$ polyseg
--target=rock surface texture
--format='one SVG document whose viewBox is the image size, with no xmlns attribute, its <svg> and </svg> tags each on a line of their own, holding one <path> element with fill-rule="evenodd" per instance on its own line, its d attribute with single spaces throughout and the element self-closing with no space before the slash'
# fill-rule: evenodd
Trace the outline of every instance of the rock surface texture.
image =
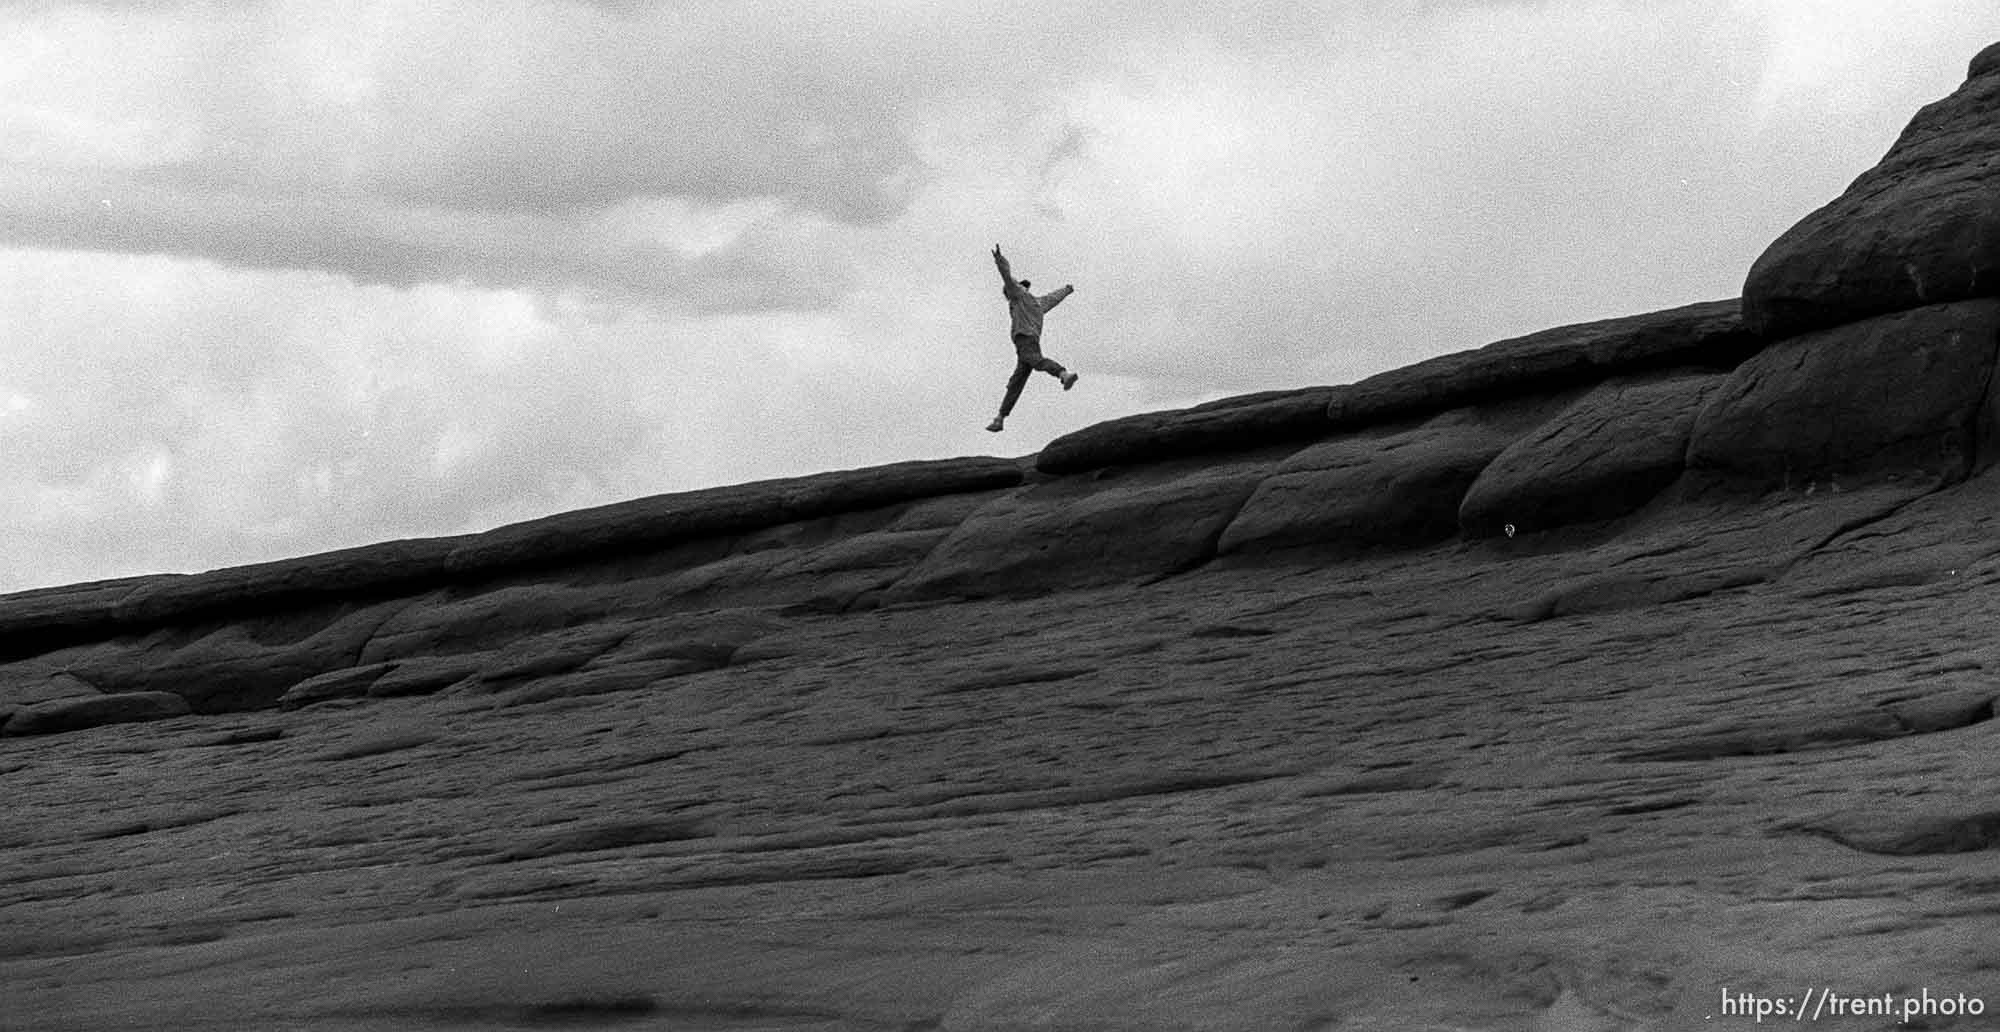
<svg viewBox="0 0 2000 1032">
<path fill-rule="evenodd" d="M 1879 164 L 1857 178 L 1844 193 L 1787 231 L 1752 265 L 1742 298 L 1746 322 L 1759 333 L 1786 335 L 1922 305 L 2000 295 L 2000 53 L 1990 47 L 1971 62 L 1967 82 L 1955 93 L 1920 110 Z"/>
<path fill-rule="evenodd" d="M 2000 720 L 1999 400 L 2000 301 L 1930 292 L 1842 308 L 1719 302 L 1550 330 L 1345 385 L 1257 395 L 1080 430 L 1035 458 L 910 463 L 640 500 L 451 539 L 399 542 L 203 574 L 136 578 L 0 598 L 0 1030 L 583 1028 L 706 1030 L 1519 1030 L 1611 1032 L 1764 1027 L 1975 1029 L 2000 1021 Z M 1989 50 L 1967 88 L 1918 119 L 1973 169 L 1978 130 L 1948 117 L 1996 76 Z M 1888 218 L 1938 191 L 1914 188 L 1842 219 Z M 1956 227 L 1906 253 L 1982 254 Z"/>
</svg>

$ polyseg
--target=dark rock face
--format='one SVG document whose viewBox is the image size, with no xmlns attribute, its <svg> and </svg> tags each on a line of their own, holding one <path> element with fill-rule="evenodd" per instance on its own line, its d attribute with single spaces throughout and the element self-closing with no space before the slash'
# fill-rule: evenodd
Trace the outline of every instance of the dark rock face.
<svg viewBox="0 0 2000 1032">
<path fill-rule="evenodd" d="M 1620 380 L 1601 385 L 1563 412 L 1506 448 L 1484 469 L 1465 495 L 1459 511 L 1459 526 L 1468 537 L 1493 537 L 1512 527 L 1518 532 L 1530 533 L 1575 523 L 1610 520 L 1638 509 L 1678 479 L 1684 469 L 1688 442 L 1697 412 L 1724 381 L 1720 373 L 1647 380 Z"/>
<path fill-rule="evenodd" d="M 1689 446 L 1689 467 L 1708 476 L 1766 487 L 1799 486 L 1836 477 L 1888 473 L 1959 480 L 1973 464 L 2000 336 L 2000 301 L 1981 300 L 1901 312 L 1778 342 L 1731 374 L 1697 419 Z"/>
<path fill-rule="evenodd" d="M 1538 400 L 1451 412 L 1401 432 L 1338 438 L 1301 450 L 1270 471 L 1221 537 L 1217 550 L 1226 555 L 1304 546 L 1362 548 L 1417 545 L 1441 540 L 1457 534 L 1459 509 L 1467 491 L 1490 462 L 1562 403 L 1557 400 Z"/>
<path fill-rule="evenodd" d="M 1033 485 L 999 497 L 974 512 L 883 597 L 890 603 L 938 596 L 979 597 L 1020 594 L 1154 577 L 1190 568 L 1213 556 L 1217 539 L 1275 461 L 1238 459 L 1205 466 L 1159 469 L 1104 479 L 1076 478 Z"/>
<path fill-rule="evenodd" d="M 475 582 L 527 571 L 621 559 L 793 524 L 956 494 L 1008 487 L 1020 483 L 1024 472 L 1018 462 L 989 457 L 904 463 L 666 495 L 557 515 L 463 537 L 393 542 L 194 575 L 149 577 L 31 593 L 0 611 L 0 654 L 32 655 L 75 640 L 91 640 L 214 615 L 244 615 L 335 600 L 406 597 L 444 584 Z"/>
<path fill-rule="evenodd" d="M 1775 241 L 1751 267 L 1743 292 L 1743 315 L 1753 329 L 1776 338 L 1894 311 L 2000 293 L 2000 75 L 1994 74 L 1996 48 L 1990 47 L 1972 61 L 1971 78 L 1953 94 L 1921 109 L 1878 165 L 1859 176 L 1842 195 L 1806 217 Z"/>
<path fill-rule="evenodd" d="M 1987 47 L 1972 59 L 1968 68 L 1968 80 L 2000 72 L 2000 42 Z"/>
<path fill-rule="evenodd" d="M 1188 409 L 1140 414 L 1095 425 L 1052 440 L 1037 457 L 1037 468 L 1046 473 L 1065 475 L 1103 467 L 1172 460 L 1213 453 L 1250 450 L 1293 442 L 1306 442 L 1331 432 L 1325 410 L 1334 390 L 1327 388 L 1310 388 L 1295 391 L 1275 392 L 1224 399 Z"/>
<path fill-rule="evenodd" d="M 760 608 L 612 616 L 436 657 L 476 682 L 426 694 L 0 739 L 8 807 L 0 832 L 0 1026 L 42 1029 L 519 1026 L 818 1024 L 862 1028 L 1008 1028 L 1030 1013 L 1048 1027 L 1249 1030 L 1331 1027 L 1705 1028 L 1723 978 L 1806 976 L 1876 994 L 1914 985 L 2000 1000 L 1990 925 L 1998 649 L 1983 631 L 2000 596 L 2000 470 L 1922 497 L 1818 492 L 1681 510 L 1592 547 L 1509 550 L 1499 545 L 1276 564 L 977 601 L 784 615 Z M 1497 619 L 1525 596 L 1589 578 L 1627 578 L 1528 621 Z M 1838 580 L 1887 557 L 1933 575 Z"/>
<path fill-rule="evenodd" d="M 1689 305 L 1664 311 L 1560 327 L 1405 366 L 1335 390 L 1327 415 L 1336 428 L 1359 427 L 1508 398 L 1549 394 L 1595 383 L 1616 374 L 1684 366 L 1729 369 L 1757 351 L 1766 339 L 1745 329 L 1737 300 L 1732 299 Z"/>
<path fill-rule="evenodd" d="M 284 709 L 292 709 L 334 699 L 365 696 L 372 685 L 395 665 L 388 663 L 374 663 L 365 665 L 334 670 L 307 678 L 288 689 L 278 698 L 277 705 Z"/>
<path fill-rule="evenodd" d="M 78 730 L 110 724 L 153 720 L 185 715 L 191 712 L 187 701 L 179 695 L 167 692 L 135 692 L 77 696 L 20 707 L 0 728 L 0 733 L 12 736 L 38 735 Z"/>
<path fill-rule="evenodd" d="M 28 705 L 60 699 L 99 694 L 99 689 L 68 670 L 59 670 L 42 674 L 31 667 L 20 672 L 21 676 L 0 683 L 0 705 Z"/>
</svg>

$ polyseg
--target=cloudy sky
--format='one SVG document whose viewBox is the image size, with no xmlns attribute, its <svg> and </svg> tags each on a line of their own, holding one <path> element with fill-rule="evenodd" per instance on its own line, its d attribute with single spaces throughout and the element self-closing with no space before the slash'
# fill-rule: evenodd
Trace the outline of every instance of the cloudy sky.
<svg viewBox="0 0 2000 1032">
<path fill-rule="evenodd" d="M 1360 0 L 1320 2 L 829 0 L 825 2 L 34 2 L 0 2 L 0 591 L 150 572 L 187 572 L 402 537 L 448 534 L 645 494 L 918 458 L 1033 452 L 1052 437 L 1107 418 L 1255 390 L 1333 383 L 1553 325 L 1732 296 L 1762 246 L 1877 160 L 1918 106 L 1955 89 L 1972 54 L 2000 36 L 1990 0 Z M 1003 436 L 984 433 L 1013 362 L 989 247 L 998 242 L 1039 291 L 1072 282 L 1077 293 L 1050 317 L 1044 348 L 1084 376 L 1071 394 L 1037 377 Z"/>
</svg>

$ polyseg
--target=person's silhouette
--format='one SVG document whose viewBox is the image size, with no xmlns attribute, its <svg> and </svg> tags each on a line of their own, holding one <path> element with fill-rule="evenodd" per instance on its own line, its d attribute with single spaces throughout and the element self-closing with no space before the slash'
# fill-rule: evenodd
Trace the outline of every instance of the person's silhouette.
<svg viewBox="0 0 2000 1032">
<path fill-rule="evenodd" d="M 1079 376 L 1041 353 L 1040 344 L 1044 313 L 1073 293 L 1074 287 L 1066 285 L 1056 291 L 1038 297 L 1030 292 L 1030 280 L 1014 280 L 1008 261 L 996 243 L 992 254 L 1003 283 L 1003 295 L 1009 303 L 1012 336 L 1017 358 L 1016 366 L 1010 378 L 997 416 L 986 429 L 996 433 L 1004 429 L 1004 421 L 1013 409 L 1031 373 L 1042 370 L 1058 378 L 1066 391 L 1075 385 Z"/>
</svg>

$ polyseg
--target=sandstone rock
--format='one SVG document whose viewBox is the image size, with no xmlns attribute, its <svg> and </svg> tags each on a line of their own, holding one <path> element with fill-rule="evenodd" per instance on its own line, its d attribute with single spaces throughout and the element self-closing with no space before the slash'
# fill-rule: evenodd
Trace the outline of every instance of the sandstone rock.
<svg viewBox="0 0 2000 1032">
<path fill-rule="evenodd" d="M 435 723 L 420 719 L 390 719 L 378 723 L 362 725 L 346 735 L 342 741 L 306 757 L 313 762 L 336 762 L 374 757 L 436 744 L 443 735 L 442 729 Z"/>
<path fill-rule="evenodd" d="M 1762 348 L 1765 338 L 1745 329 L 1736 299 L 1688 305 L 1652 313 L 1564 326 L 1401 367 L 1334 390 L 1327 415 L 1336 428 L 1353 429 L 1398 419 L 1426 416 L 1454 408 L 1522 396 L 1551 393 L 1589 385 L 1617 374 L 1684 366 L 1730 369 Z"/>
<path fill-rule="evenodd" d="M 621 624 L 594 624 L 539 636 L 488 652 L 476 672 L 476 683 L 466 687 L 470 690 L 499 691 L 530 681 L 572 672 L 596 660 L 630 636 L 631 627 Z"/>
<path fill-rule="evenodd" d="M 98 688 L 69 671 L 58 671 L 37 676 L 29 676 L 16 680 L 0 680 L 0 705 L 23 706 L 65 698 L 101 694 Z"/>
<path fill-rule="evenodd" d="M 542 677 L 505 689 L 499 702 L 500 706 L 520 706 L 562 698 L 577 698 L 610 693 L 642 690 L 674 678 L 715 669 L 719 664 L 705 660 L 684 658 L 659 658 L 589 667 Z"/>
<path fill-rule="evenodd" d="M 468 538 L 452 552 L 448 563 L 452 571 L 482 573 L 508 569 L 545 567 L 608 554 L 631 553 L 691 539 L 741 534 L 781 524 L 820 518 L 842 512 L 879 508 L 928 497 L 1011 487 L 1022 480 L 1020 462 L 990 457 L 911 462 L 687 492 L 567 513 L 504 527 Z"/>
<path fill-rule="evenodd" d="M 1568 570 L 1547 551 L 1534 550 L 1537 589 L 1519 594 L 1495 615 L 1527 621 L 1654 607 L 1751 587 L 1783 578 L 1855 529 L 1872 526 L 1924 497 L 1924 484 L 1887 482 L 1853 490 L 1771 495 L 1757 503 L 1736 504 L 1715 499 L 1700 502 L 1677 496 L 1673 506 L 1624 530 L 1618 538 L 1590 550 L 1592 562 Z"/>
<path fill-rule="evenodd" d="M 1269 460 L 1239 460 L 1205 465 L 1169 464 L 1102 479 L 1066 478 L 1027 487 L 1001 497 L 975 512 L 906 577 L 882 594 L 885 603 L 946 596 L 975 597 L 1017 594 L 1159 576 L 1184 570 L 1211 557 L 1218 536 L 1272 464 Z"/>
<path fill-rule="evenodd" d="M 152 575 L 46 588 L 0 595 L 0 658 L 36 654 L 67 644 L 80 636 L 88 638 L 115 624 L 113 613 L 120 602 L 140 587 L 179 579 L 179 575 Z"/>
<path fill-rule="evenodd" d="M 168 692 L 134 692 L 72 697 L 20 707 L 1 729 L 0 733 L 12 736 L 37 735 L 78 730 L 107 724 L 153 720 L 186 715 L 192 711 L 185 699 Z"/>
<path fill-rule="evenodd" d="M 1988 46 L 1973 58 L 1968 67 L 1968 79 L 1976 78 L 2000 72 L 2000 42 Z"/>
<path fill-rule="evenodd" d="M 727 665 L 744 646 L 789 627 L 787 619 L 757 607 L 732 607 L 694 613 L 673 614 L 631 622 L 615 647 L 603 651 L 588 665 L 598 667 L 663 659 L 691 660 L 713 667 Z"/>
<path fill-rule="evenodd" d="M 1218 551 L 1223 554 L 1262 552 L 1294 546 L 1368 547 L 1421 544 L 1455 536 L 1464 495 L 1488 463 L 1562 404 L 1557 401 L 1532 401 L 1453 411 L 1406 430 L 1333 439 L 1301 450 L 1272 470 L 1220 537 Z"/>
<path fill-rule="evenodd" d="M 2000 349 L 2000 301 L 1980 300 L 1901 312 L 1781 341 L 1732 372 L 1696 419 L 1688 452 L 1688 467 L 1712 480 L 1733 481 L 1760 487 L 1800 487 L 1832 477 L 1890 473 L 1962 479 L 1974 462 L 1996 351 Z"/>
<path fill-rule="evenodd" d="M 1309 388 L 1300 390 L 1267 392 L 1224 399 L 1188 408 L 1128 416 L 1087 427 L 1051 441 L 1036 458 L 1036 468 L 1046 473 L 1065 475 L 1102 467 L 1182 459 L 1201 454 L 1248 450 L 1309 441 L 1330 432 L 1325 413 L 1333 388 Z"/>
<path fill-rule="evenodd" d="M 7 932 L 0 944 L 0 1027 L 62 1028 L 552 1026 L 668 1018 L 782 1025 L 798 1016 L 859 1028 L 989 1028 L 1031 1013 L 1064 1028 L 1706 1028 L 1718 985 L 1836 983 L 1876 993 L 1924 983 L 2000 999 L 1987 927 L 1992 865 L 1947 850 L 1993 849 L 1995 645 L 1983 631 L 2000 589 L 2000 554 L 1955 581 L 1801 598 L 1786 577 L 1660 606 L 1519 623 L 1490 619 L 1495 599 L 1533 594 L 1576 576 L 1686 573 L 1811 556 L 1892 556 L 1914 537 L 1993 542 L 1999 468 L 1989 482 L 1858 505 L 1864 491 L 1740 500 L 1645 514 L 1607 541 L 1517 543 L 1343 559 L 1305 553 L 1085 591 L 780 617 L 770 613 L 636 615 L 624 603 L 563 635 L 618 628 L 622 643 L 586 665 L 466 705 L 411 699 L 0 743 L 9 810 L 0 832 Z M 1048 481 L 1069 503 L 1196 478 L 1192 466 Z M 691 674 L 663 650 L 706 635 L 698 616 L 736 637 L 776 627 L 730 654 L 727 673 Z M 504 639 L 450 661 L 494 663 L 532 644 Z M 747 666 L 740 657 L 781 636 L 802 645 Z M 225 723 L 258 729 L 230 748 L 209 748 Z M 1159 521 L 1131 507 L 1132 534 Z"/>
<path fill-rule="evenodd" d="M 1507 448 L 1482 471 L 1465 496 L 1459 512 L 1460 527 L 1469 537 L 1491 537 L 1512 526 L 1524 534 L 1573 523 L 1609 520 L 1637 510 L 1680 476 L 1694 419 L 1701 406 L 1723 382 L 1720 375 L 1697 375 L 1648 380 L 1622 379 L 1605 383 Z"/>
<path fill-rule="evenodd" d="M 357 608 L 334 606 L 287 612 L 282 609 L 218 627 L 211 624 L 190 630 L 163 630 L 115 648 L 80 653 L 72 663 L 78 674 L 107 692 L 168 691 L 185 699 L 199 713 L 213 713 L 272 705 L 290 688 L 306 678 L 355 665 L 355 657 L 388 610 L 380 606 Z"/>
<path fill-rule="evenodd" d="M 1906 809 L 1830 814 L 1794 825 L 1800 830 L 1822 835 L 1849 848 L 1872 854 L 1903 857 L 1973 852 L 2000 848 L 2000 810 L 1940 813 Z"/>
<path fill-rule="evenodd" d="M 905 507 L 881 528 L 885 532 L 892 533 L 929 530 L 953 530 L 975 511 L 992 501 L 999 491 L 975 492 L 970 492 L 915 501 Z"/>
<path fill-rule="evenodd" d="M 372 698 L 392 698 L 432 694 L 450 686 L 477 676 L 482 667 L 494 659 L 490 653 L 479 652 L 436 656 L 415 655 L 394 662 L 390 670 L 369 685 L 366 693 Z"/>
<path fill-rule="evenodd" d="M 766 550 L 732 555 L 651 582 L 654 595 L 661 603 L 690 609 L 768 604 L 786 604 L 831 611 L 845 609 L 862 597 L 889 587 L 908 573 L 952 533 L 951 527 L 909 531 L 884 531 L 835 540 L 813 547 Z"/>
<path fill-rule="evenodd" d="M 371 686 L 393 667 L 393 663 L 380 662 L 319 674 L 301 681 L 285 691 L 276 701 L 280 709 L 292 709 L 332 699 L 365 696 Z"/>
<path fill-rule="evenodd" d="M 146 628 L 170 621 L 213 615 L 259 615 L 276 606 L 297 608 L 330 600 L 355 600 L 379 593 L 395 594 L 436 581 L 440 565 L 460 538 L 435 538 L 386 542 L 289 559 L 220 569 L 200 574 L 145 580 L 120 600 L 111 615 L 119 628 Z"/>
<path fill-rule="evenodd" d="M 378 625 L 358 654 L 364 663 L 409 657 L 483 651 L 517 640 L 597 620 L 617 607 L 616 595 L 611 591 L 580 588 L 558 583 L 532 583 L 458 592 L 432 592 L 402 605 Z"/>
<path fill-rule="evenodd" d="M 419 593 L 445 583 L 463 583 L 588 560 L 654 552 L 679 543 L 740 534 L 773 526 L 963 492 L 1008 488 L 1022 481 L 1020 461 L 983 457 L 910 462 L 665 495 L 557 515 L 471 535 L 382 543 L 299 558 L 186 575 L 152 576 L 0 597 L 0 657 L 29 655 L 72 643 L 206 617 L 250 614 L 309 606 L 334 600 L 367 601 Z"/>
<path fill-rule="evenodd" d="M 1920 110 L 1878 165 L 1859 176 L 1842 195 L 1810 214 L 1778 238 L 1754 263 L 1744 284 L 1744 317 L 1753 328 L 1776 337 L 1936 303 L 2000 294 L 2000 81 L 1994 47 L 1988 47 L 1970 64 L 1970 77 L 1955 93 Z"/>
</svg>

